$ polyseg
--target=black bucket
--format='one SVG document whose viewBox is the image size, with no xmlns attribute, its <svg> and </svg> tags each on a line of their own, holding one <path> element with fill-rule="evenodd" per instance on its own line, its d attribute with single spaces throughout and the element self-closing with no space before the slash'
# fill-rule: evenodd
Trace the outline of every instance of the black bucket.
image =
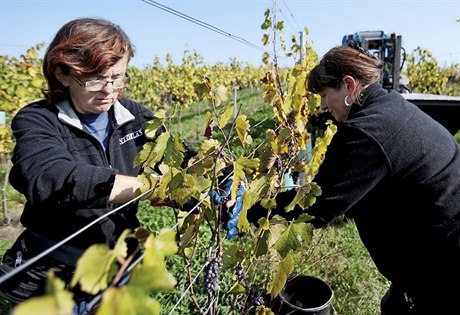
<svg viewBox="0 0 460 315">
<path fill-rule="evenodd" d="M 310 314 L 319 315 L 330 315 L 331 311 L 331 306 L 333 298 L 333 290 L 327 283 L 315 277 L 303 275 L 297 275 L 288 279 L 284 288 L 279 295 L 279 312 L 276 312 L 277 308 L 273 309 L 278 315 Z"/>
</svg>

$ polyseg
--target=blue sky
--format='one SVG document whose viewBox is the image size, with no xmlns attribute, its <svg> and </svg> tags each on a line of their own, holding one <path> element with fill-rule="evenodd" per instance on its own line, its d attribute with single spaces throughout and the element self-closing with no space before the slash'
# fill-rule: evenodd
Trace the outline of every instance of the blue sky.
<svg viewBox="0 0 460 315">
<path fill-rule="evenodd" d="M 273 8 L 275 2 L 279 8 L 278 19 L 285 21 L 285 31 L 287 40 L 294 34 L 298 35 L 305 26 L 309 29 L 308 39 L 312 41 L 315 50 L 320 56 L 334 46 L 340 44 L 343 35 L 366 30 L 383 30 L 386 34 L 395 33 L 402 36 L 403 46 L 409 54 L 418 46 L 431 51 L 442 67 L 460 62 L 460 23 L 455 21 L 460 18 L 460 0 L 352 0 L 211 0 L 186 0 L 164 1 L 157 2 L 190 17 L 201 21 L 263 49 L 261 42 L 263 32 L 260 27 L 264 17 L 264 10 Z M 151 64 L 155 55 L 162 61 L 168 52 L 176 63 L 180 63 L 185 50 L 195 51 L 204 58 L 205 63 L 213 64 L 218 61 L 227 62 L 232 58 L 259 66 L 261 59 L 261 50 L 229 38 L 160 9 L 143 0 L 0 0 L 0 55 L 18 56 L 34 45 L 43 42 L 48 45 L 58 29 L 69 20 L 79 17 L 97 17 L 106 18 L 120 25 L 127 33 L 136 47 L 137 53 L 131 64 L 138 66 Z M 290 65 L 291 59 L 281 59 L 280 63 Z"/>
</svg>

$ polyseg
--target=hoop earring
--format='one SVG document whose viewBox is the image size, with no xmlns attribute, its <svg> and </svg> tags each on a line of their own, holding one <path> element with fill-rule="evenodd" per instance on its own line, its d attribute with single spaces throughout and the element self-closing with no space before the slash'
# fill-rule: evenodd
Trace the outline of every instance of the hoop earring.
<svg viewBox="0 0 460 315">
<path fill-rule="evenodd" d="M 353 103 L 354 102 L 350 102 L 349 99 L 348 101 L 349 95 L 346 95 L 345 99 L 344 100 L 345 105 L 348 107 L 350 107 Z"/>
</svg>

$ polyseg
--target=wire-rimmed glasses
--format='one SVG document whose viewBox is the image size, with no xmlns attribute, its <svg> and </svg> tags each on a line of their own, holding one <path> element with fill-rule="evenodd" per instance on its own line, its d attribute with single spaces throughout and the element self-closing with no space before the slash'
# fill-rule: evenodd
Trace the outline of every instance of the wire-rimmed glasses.
<svg viewBox="0 0 460 315">
<path fill-rule="evenodd" d="M 77 76 L 71 75 L 75 82 L 79 84 L 82 87 L 88 90 L 89 91 L 99 91 L 103 89 L 108 83 L 112 83 L 113 89 L 118 90 L 119 90 L 126 86 L 130 81 L 130 77 L 127 76 L 119 78 L 113 80 L 97 79 L 84 81 L 80 80 Z"/>
</svg>

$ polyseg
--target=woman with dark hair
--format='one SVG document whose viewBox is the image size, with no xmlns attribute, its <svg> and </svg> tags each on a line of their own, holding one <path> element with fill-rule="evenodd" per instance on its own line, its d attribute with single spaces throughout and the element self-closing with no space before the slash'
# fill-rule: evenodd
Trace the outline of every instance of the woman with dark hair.
<svg viewBox="0 0 460 315">
<path fill-rule="evenodd" d="M 127 70 L 129 60 L 134 54 L 134 48 L 125 32 L 117 25 L 102 19 L 83 18 L 70 21 L 59 30 L 44 56 L 43 71 L 49 87 L 44 92 L 46 99 L 32 103 L 19 110 L 11 124 L 16 143 L 12 158 L 13 165 L 10 176 L 10 184 L 27 198 L 21 221 L 25 229 L 11 248 L 5 253 L 1 268 L 5 273 L 43 252 L 112 210 L 136 197 L 137 191 L 143 184 L 137 177 L 143 170 L 139 167 L 134 167 L 134 159 L 147 140 L 143 125 L 154 118 L 152 112 L 139 103 L 122 97 L 124 88 L 130 81 Z M 52 269 L 58 277 L 68 282 L 71 278 L 78 258 L 90 246 L 99 242 L 112 247 L 125 229 L 133 230 L 140 225 L 136 215 L 138 203 L 134 201 L 121 210 L 99 221 L 16 276 L 0 285 L 1 294 L 15 304 L 30 297 L 43 294 L 47 271 Z"/>
<path fill-rule="evenodd" d="M 361 48 L 342 45 L 329 50 L 307 76 L 307 89 L 321 96 L 321 108 L 331 113 L 337 124 L 337 131 L 328 147 L 324 160 L 315 179 L 322 191 L 313 206 L 304 210 L 297 207 L 291 212 L 284 213 L 284 207 L 289 204 L 295 194 L 295 190 L 277 195 L 278 208 L 271 212 L 292 219 L 305 211 L 314 216 L 312 223 L 315 228 L 323 227 L 340 215 L 345 214 L 353 219 L 363 242 L 380 272 L 391 282 L 390 288 L 382 300 L 381 307 L 382 314 L 388 315 L 417 314 L 458 314 L 460 310 L 458 285 L 460 281 L 460 148 L 449 131 L 395 91 L 389 91 L 383 88 L 380 82 L 382 62 Z M 252 209 L 249 213 L 261 213 Z"/>
</svg>

